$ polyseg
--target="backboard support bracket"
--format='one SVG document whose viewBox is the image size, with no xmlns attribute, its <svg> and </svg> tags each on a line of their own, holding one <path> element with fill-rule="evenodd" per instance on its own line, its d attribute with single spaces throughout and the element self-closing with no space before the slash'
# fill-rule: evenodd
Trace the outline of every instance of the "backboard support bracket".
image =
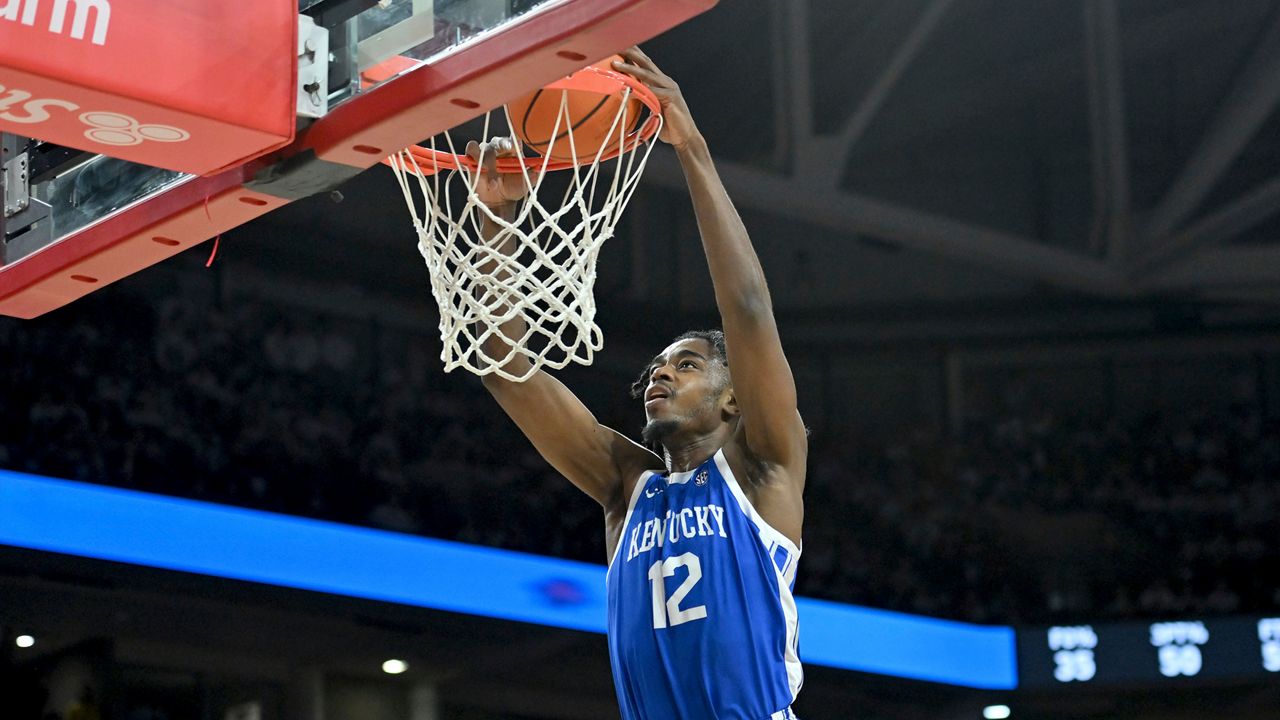
<svg viewBox="0 0 1280 720">
<path fill-rule="evenodd" d="M 333 190 L 365 170 L 365 169 L 319 159 L 313 150 L 307 149 L 300 153 L 263 168 L 254 175 L 253 179 L 243 185 L 247 189 L 290 201 L 302 199 L 315 194 Z"/>
<path fill-rule="evenodd" d="M 316 24 L 315 20 L 306 15 L 298 15 L 298 63 L 296 87 L 297 91 L 297 115 L 301 118 L 321 118 L 327 113 L 329 105 L 329 71 L 330 55 L 329 30 Z"/>
<path fill-rule="evenodd" d="M 0 133 L 0 194 L 3 198 L 3 210 L 0 214 L 0 265 L 6 264 L 29 254 L 51 242 L 52 237 L 51 205 L 30 196 L 31 159 L 37 140 L 6 133 Z"/>
</svg>

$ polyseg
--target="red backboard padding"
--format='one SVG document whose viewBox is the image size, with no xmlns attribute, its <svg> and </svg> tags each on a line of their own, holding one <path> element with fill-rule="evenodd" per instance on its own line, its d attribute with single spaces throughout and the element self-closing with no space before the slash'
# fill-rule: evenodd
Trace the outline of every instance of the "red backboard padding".
<svg viewBox="0 0 1280 720">
<path fill-rule="evenodd" d="M 635 43 L 642 42 L 714 6 L 718 0 L 571 0 L 553 5 L 429 65 L 414 68 L 338 106 L 277 153 L 214 174 L 192 180 L 118 212 L 7 266 L 0 265 L 0 314 L 31 319 L 290 202 L 244 186 L 268 164 L 310 150 L 322 161 L 361 168 L 372 166 L 390 154 Z M 142 7 L 212 54 L 208 38 L 196 39 L 189 31 L 192 24 L 220 25 L 218 59 L 186 82 L 177 64 L 158 71 L 168 82 L 194 86 L 183 102 L 199 102 L 212 96 L 202 83 L 218 84 L 221 100 L 204 108 L 213 117 L 245 123 L 259 114 L 277 116 L 261 104 L 275 98 L 282 80 L 289 94 L 284 124 L 293 129 L 296 41 L 295 0 L 254 0 L 251 4 L 211 3 L 212 12 L 189 0 L 111 0 L 112 24 L 103 48 L 115 41 L 117 13 Z M 167 25 L 139 27 L 133 50 L 121 50 L 114 71 L 104 67 L 88 71 L 73 61 L 67 69 L 91 74 L 104 88 L 88 88 L 113 99 L 122 87 L 147 87 L 140 79 L 157 64 L 176 63 L 183 54 L 164 39 L 155 41 L 168 49 L 154 53 L 147 33 L 165 34 Z M 16 77 L 11 55 L 31 64 L 34 52 L 16 52 L 9 43 L 14 36 L 5 8 L 40 0 L 0 0 L 0 85 Z M 157 157 L 137 162 L 174 169 L 175 147 L 199 145 L 201 153 L 218 153 L 220 143 L 192 138 L 178 143 L 148 141 Z M 48 33 L 49 17 L 38 13 L 35 24 L 23 28 L 21 42 L 94 44 L 88 21 L 76 41 Z M 288 42 L 275 44 L 274 54 L 221 52 L 230 47 L 244 48 L 248 37 L 285 35 L 283 16 L 288 15 Z M 32 124 L 13 126 L 0 121 L 0 129 L 83 148 L 86 142 L 34 132 Z M 43 0 L 42 6 L 64 5 L 70 8 L 104 4 L 109 0 Z M 191 11 L 200 23 L 174 22 L 179 7 Z M 86 128 L 76 115 L 71 128 L 82 137 Z M 169 110 L 195 119 L 192 106 Z M 143 123 L 164 124 L 162 118 L 146 116 Z M 246 43 L 259 49 L 265 39 Z M 136 159 L 115 151 L 104 154 Z"/>
<path fill-rule="evenodd" d="M 249 167 L 239 167 L 211 177 L 195 178 L 147 202 L 112 216 L 3 270 L 0 274 L 0 314 L 29 320 L 59 307 L 288 203 L 283 199 L 246 190 L 242 185 L 253 177 Z"/>
<path fill-rule="evenodd" d="M 246 4 L 182 0 L 6 0 L 0 3 L 0 130 L 157 167 L 204 175 L 234 166 L 288 144 L 294 135 L 297 0 L 256 0 Z"/>
</svg>

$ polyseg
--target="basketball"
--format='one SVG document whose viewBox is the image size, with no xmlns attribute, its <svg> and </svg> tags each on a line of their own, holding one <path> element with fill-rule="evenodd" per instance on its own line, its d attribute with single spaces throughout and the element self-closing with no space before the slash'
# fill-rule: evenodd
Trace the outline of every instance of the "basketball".
<svg viewBox="0 0 1280 720">
<path fill-rule="evenodd" d="M 531 150 L 554 161 L 591 162 L 604 144 L 618 142 L 621 134 L 634 132 L 640 118 L 643 104 L 633 96 L 628 101 L 625 129 L 615 124 L 626 90 L 620 86 L 613 94 L 604 94 L 583 90 L 539 89 L 507 104 L 508 111 L 515 135 Z M 623 59 L 615 55 L 594 64 L 597 68 L 612 70 L 611 62 Z M 563 93 L 565 113 L 556 126 L 562 105 Z M 569 136 L 572 131 L 572 149 Z"/>
</svg>

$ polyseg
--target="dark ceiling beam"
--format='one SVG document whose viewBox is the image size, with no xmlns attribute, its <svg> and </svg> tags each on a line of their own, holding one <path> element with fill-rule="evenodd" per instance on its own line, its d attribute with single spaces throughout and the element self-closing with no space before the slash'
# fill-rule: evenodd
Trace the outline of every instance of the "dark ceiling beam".
<svg viewBox="0 0 1280 720">
<path fill-rule="evenodd" d="M 1162 243 L 1152 247 L 1143 255 L 1135 259 L 1133 267 L 1138 272 L 1143 272 L 1179 261 L 1203 249 L 1224 243 L 1247 232 L 1280 212 L 1280 176 L 1277 176 L 1191 225 Z"/>
<path fill-rule="evenodd" d="M 779 168 L 803 166 L 805 150 L 814 134 L 811 71 L 812 51 L 809 40 L 809 0 L 773 0 L 770 6 L 771 17 L 775 23 L 773 35 L 774 69 L 772 79 L 774 86 L 773 99 L 776 131 L 775 152 L 775 166 Z"/>
<path fill-rule="evenodd" d="M 1142 236 L 1145 250 L 1150 250 L 1153 244 L 1163 242 L 1189 217 L 1193 214 L 1280 102 L 1280 10 L 1273 12 L 1269 26 L 1261 33 L 1252 53 L 1229 93 L 1222 103 L 1202 140 L 1149 218 Z"/>
<path fill-rule="evenodd" d="M 1245 288 L 1214 288 L 1198 293 L 1198 297 L 1214 302 L 1238 304 L 1257 306 L 1280 306 L 1280 287 L 1259 287 Z M 1274 307 L 1266 307 L 1263 315 L 1258 322 L 1270 325 L 1274 323 L 1275 311 Z"/>
<path fill-rule="evenodd" d="M 817 177 L 821 183 L 834 188 L 838 185 L 850 152 L 871 125 L 891 93 L 955 0 L 932 0 L 852 114 L 835 135 L 817 136 L 813 119 L 811 23 L 808 0 L 776 0 L 770 5 L 771 17 L 775 20 L 773 69 L 775 125 L 778 129 L 774 167 L 787 168 L 789 158 L 792 172 L 803 172 Z"/>
<path fill-rule="evenodd" d="M 912 118 L 911 123 L 900 123 L 876 135 L 875 152 L 865 151 L 868 156 L 900 153 L 903 149 L 949 134 L 954 128 L 1020 110 L 1028 98 L 1056 87 L 1044 79 L 1076 76 L 1081 66 L 1078 47 L 1072 46 L 1055 50 L 1051 49 L 1025 63 L 1010 67 L 1006 73 L 973 76 L 971 81 L 937 88 L 932 92 L 910 94 L 896 111 L 899 116 Z M 1252 26 L 1253 18 L 1240 20 L 1216 3 L 1188 3 L 1144 20 L 1125 30 L 1127 35 L 1143 39 L 1129 48 L 1125 57 L 1126 63 L 1135 64 L 1185 51 L 1186 47 L 1202 40 L 1240 32 Z"/>
<path fill-rule="evenodd" d="M 779 314 L 779 325 L 784 326 L 786 343 L 805 344 L 813 347 L 862 346 L 877 348 L 901 348 L 906 344 L 919 342 L 978 341 L 1045 338 L 1056 336 L 1084 337 L 1094 335 L 1121 335 L 1150 327 L 1153 314 L 1150 308 L 1123 303 L 1112 307 L 1102 304 L 1088 306 L 1088 310 L 1072 309 L 1015 307 L 1012 303 L 1003 310 L 987 307 L 974 307 L 969 314 L 947 311 L 943 315 L 935 308 L 923 309 L 911 317 L 894 316 L 886 319 L 863 317 L 849 318 L 833 312 L 829 318 L 796 318 Z"/>
<path fill-rule="evenodd" d="M 1127 133 L 1127 122 L 1123 89 L 1122 56 L 1117 0 L 1084 0 L 1085 55 L 1087 71 L 1095 213 L 1093 237 L 1097 242 L 1091 249 L 1095 252 L 1103 251 L 1109 262 L 1122 262 L 1127 252 L 1130 211 L 1130 184 Z"/>
<path fill-rule="evenodd" d="M 1106 296 L 1124 296 L 1130 292 L 1121 273 L 1101 261 L 1015 235 L 823 186 L 807 175 L 785 177 L 735 163 L 720 162 L 718 170 L 732 198 L 741 205 L 778 216 L 855 235 L 863 234 L 895 243 L 899 246 L 1035 279 L 1081 293 Z M 643 181 L 683 191 L 686 185 L 678 161 L 665 147 L 653 153 Z"/>
<path fill-rule="evenodd" d="M 1139 290 L 1146 292 L 1154 292 L 1210 290 L 1217 288 L 1240 291 L 1251 288 L 1272 288 L 1280 285 L 1280 246 L 1261 245 L 1257 246 L 1229 246 L 1204 251 L 1167 268 L 1162 272 L 1140 281 Z"/>
<path fill-rule="evenodd" d="M 768 5 L 770 37 L 770 79 L 772 86 L 771 93 L 774 135 L 772 167 L 781 170 L 787 169 L 793 146 L 792 102 L 791 97 L 794 76 L 791 70 L 790 16 L 796 3 L 789 0 L 774 0 Z"/>
<path fill-rule="evenodd" d="M 854 113 L 842 126 L 836 138 L 838 153 L 830 157 L 839 158 L 839 163 L 832 163 L 838 171 L 846 165 L 849 154 L 863 136 L 910 65 L 936 29 L 950 7 L 954 4 L 954 0 L 932 0 L 886 66 L 861 101 Z"/>
</svg>

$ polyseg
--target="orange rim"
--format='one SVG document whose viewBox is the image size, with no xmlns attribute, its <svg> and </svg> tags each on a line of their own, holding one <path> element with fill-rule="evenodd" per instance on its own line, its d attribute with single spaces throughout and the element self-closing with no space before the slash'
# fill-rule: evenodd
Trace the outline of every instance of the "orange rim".
<svg viewBox="0 0 1280 720">
<path fill-rule="evenodd" d="M 639 129 L 629 134 L 620 147 L 615 144 L 603 153 L 596 162 L 607 161 L 650 141 L 659 130 L 661 114 L 661 104 L 651 89 L 631 76 L 605 68 L 589 66 L 544 87 L 548 90 L 580 90 L 610 95 L 623 88 L 629 88 L 635 96 L 651 113 Z M 431 175 L 443 170 L 456 170 L 464 168 L 474 172 L 478 169 L 478 164 L 468 156 L 414 145 L 406 148 L 423 175 Z M 526 171 L 560 171 L 581 166 L 582 162 L 569 160 L 550 160 L 540 157 L 502 158 L 497 160 L 496 169 L 499 173 L 522 173 Z M 394 156 L 383 159 L 383 164 L 392 165 Z"/>
</svg>

